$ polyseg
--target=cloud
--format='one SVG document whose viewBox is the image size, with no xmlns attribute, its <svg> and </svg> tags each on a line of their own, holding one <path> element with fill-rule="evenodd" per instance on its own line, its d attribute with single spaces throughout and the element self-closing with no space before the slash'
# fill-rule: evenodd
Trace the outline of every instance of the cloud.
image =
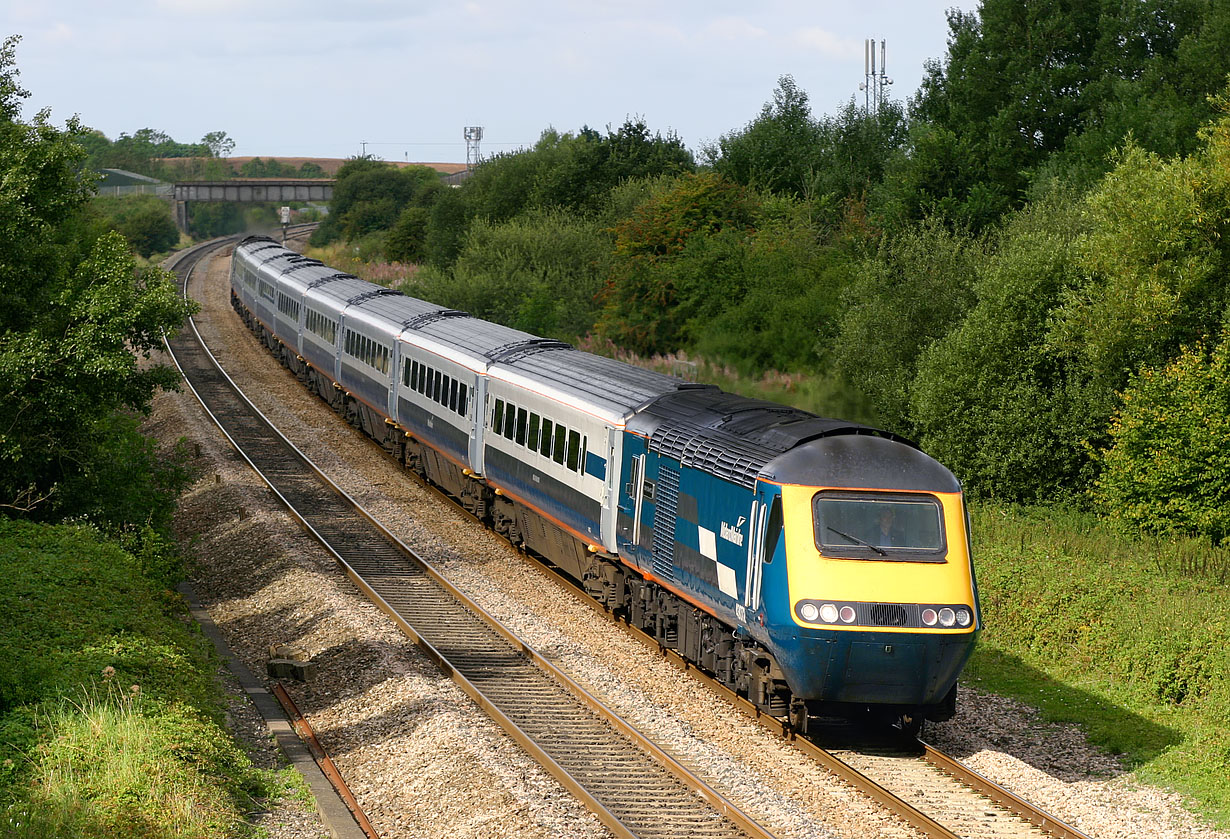
<svg viewBox="0 0 1230 839">
<path fill-rule="evenodd" d="M 76 33 L 69 25 L 63 22 L 57 22 L 46 32 L 45 36 L 46 40 L 52 43 L 61 44 L 72 42 L 75 38 Z"/>
<path fill-rule="evenodd" d="M 241 11 L 246 4 L 244 0 L 155 0 L 154 5 L 158 10 L 174 14 L 212 14 Z"/>
<path fill-rule="evenodd" d="M 817 27 L 809 27 L 798 30 L 792 37 L 792 41 L 799 47 L 818 50 L 824 55 L 831 58 L 842 59 L 858 58 L 863 52 L 863 44 L 850 39 L 839 37 L 824 29 Z"/>
<path fill-rule="evenodd" d="M 769 34 L 766 30 L 751 23 L 744 18 L 734 17 L 722 17 L 714 20 L 705 26 L 703 34 L 716 40 L 739 41 L 763 38 Z"/>
</svg>

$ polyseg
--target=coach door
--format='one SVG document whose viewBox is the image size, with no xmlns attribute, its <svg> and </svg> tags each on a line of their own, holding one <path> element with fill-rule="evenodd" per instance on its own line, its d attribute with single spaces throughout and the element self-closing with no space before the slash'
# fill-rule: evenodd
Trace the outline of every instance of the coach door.
<svg viewBox="0 0 1230 839">
<path fill-rule="evenodd" d="M 749 524 L 750 530 L 747 553 L 746 584 L 742 604 L 746 614 L 754 614 L 760 608 L 763 567 L 767 558 L 771 561 L 771 556 L 766 557 L 766 534 L 773 530 L 771 519 L 776 518 L 776 528 L 780 531 L 780 499 L 776 496 L 771 500 L 765 497 L 763 490 L 758 490 L 749 512 Z"/>
</svg>

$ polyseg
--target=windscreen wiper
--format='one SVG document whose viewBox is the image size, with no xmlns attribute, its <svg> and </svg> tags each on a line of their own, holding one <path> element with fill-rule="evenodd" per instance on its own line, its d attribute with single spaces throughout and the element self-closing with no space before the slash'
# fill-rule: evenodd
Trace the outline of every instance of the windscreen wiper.
<svg viewBox="0 0 1230 839">
<path fill-rule="evenodd" d="M 882 556 L 887 556 L 887 553 L 880 548 L 866 541 L 836 529 L 828 525 L 826 529 L 859 545 L 869 548 Z"/>
</svg>

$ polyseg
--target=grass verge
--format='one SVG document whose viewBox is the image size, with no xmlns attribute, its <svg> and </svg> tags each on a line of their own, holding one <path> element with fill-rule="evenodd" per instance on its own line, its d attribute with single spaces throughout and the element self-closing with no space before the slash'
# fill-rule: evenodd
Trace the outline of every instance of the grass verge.
<svg viewBox="0 0 1230 839">
<path fill-rule="evenodd" d="M 1013 697 L 1039 709 L 1046 720 L 1078 723 L 1096 745 L 1118 755 L 1140 780 L 1169 787 L 1185 794 L 1196 811 L 1221 828 L 1230 828 L 1230 653 L 1230 590 L 1218 560 L 1194 562 L 1192 544 L 1129 540 L 1092 515 L 1055 508 L 1022 508 L 980 504 L 971 508 L 974 545 L 985 628 L 965 676 L 985 689 Z"/>
<path fill-rule="evenodd" d="M 0 614 L 7 616 L 0 624 L 0 836 L 26 839 L 179 836 L 206 839 L 247 835 L 244 818 L 257 801 L 287 794 L 288 775 L 256 769 L 222 727 L 222 707 L 207 645 L 189 626 L 179 597 L 146 581 L 135 558 L 84 527 L 43 525 L 0 519 Z"/>
</svg>

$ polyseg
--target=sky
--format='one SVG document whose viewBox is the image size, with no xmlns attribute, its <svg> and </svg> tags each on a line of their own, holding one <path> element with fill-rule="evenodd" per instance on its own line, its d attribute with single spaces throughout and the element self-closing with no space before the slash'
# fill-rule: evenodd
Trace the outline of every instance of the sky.
<svg viewBox="0 0 1230 839">
<path fill-rule="evenodd" d="M 235 141 L 234 156 L 343 158 L 365 153 L 390 161 L 466 162 L 465 126 L 483 127 L 482 155 L 532 146 L 544 130 L 616 129 L 628 118 L 642 118 L 652 131 L 676 133 L 693 152 L 754 120 L 787 73 L 808 94 L 814 115 L 833 114 L 853 96 L 862 104 L 866 39 L 886 42 L 890 97 L 904 102 L 918 90 L 926 60 L 943 58 L 949 35 L 945 9 L 975 10 L 978 0 L 704 0 L 592 2 L 577 0 L 283 0 L 5 0 L 0 6 L 0 36 L 22 35 L 15 57 L 21 86 L 32 93 L 22 107 L 26 120 L 45 107 L 57 125 L 74 115 L 112 139 L 145 128 L 159 129 L 180 142 L 195 142 L 211 131 L 224 131 Z"/>
</svg>

